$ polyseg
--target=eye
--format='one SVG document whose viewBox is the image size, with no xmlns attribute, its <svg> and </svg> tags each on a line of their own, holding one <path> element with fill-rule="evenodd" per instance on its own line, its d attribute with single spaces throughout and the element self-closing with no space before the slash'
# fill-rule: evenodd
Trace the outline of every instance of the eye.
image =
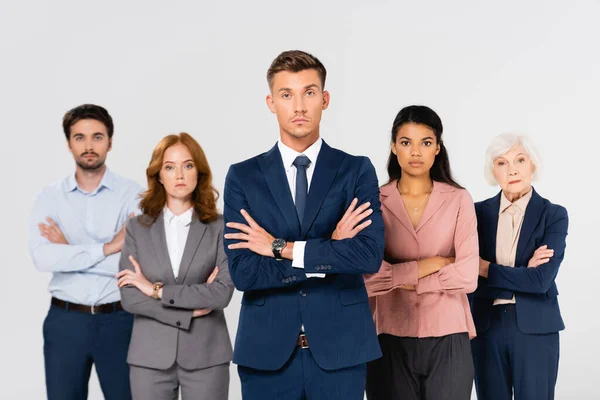
<svg viewBox="0 0 600 400">
<path fill-rule="evenodd" d="M 496 162 L 496 165 L 499 166 L 504 166 L 505 164 L 505 162 L 503 161 L 500 161 Z"/>
<path fill-rule="evenodd" d="M 98 135 L 93 138 L 96 140 L 102 140 L 103 138 L 103 136 L 102 135 Z"/>
<path fill-rule="evenodd" d="M 169 165 L 167 165 L 166 167 L 165 165 L 165 170 L 169 171 L 173 169 L 173 166 Z"/>
<path fill-rule="evenodd" d="M 81 136 L 77 136 L 76 138 L 75 136 L 75 141 L 80 141 L 84 138 Z"/>
<path fill-rule="evenodd" d="M 281 97 L 284 99 L 288 99 L 292 97 L 291 96 L 289 93 L 283 93 Z"/>
<path fill-rule="evenodd" d="M 312 96 L 316 93 L 312 90 L 310 90 L 306 92 L 306 95 L 308 96 Z"/>
<path fill-rule="evenodd" d="M 186 169 L 190 170 L 194 168 L 194 164 L 190 163 L 188 164 L 186 164 L 185 167 Z"/>
<path fill-rule="evenodd" d="M 524 163 L 526 161 L 525 158 L 521 158 L 516 161 L 519 163 Z"/>
<path fill-rule="evenodd" d="M 424 145 L 427 147 L 431 146 L 432 145 L 432 141 L 427 140 L 429 141 L 424 141 L 423 144 Z"/>
<path fill-rule="evenodd" d="M 402 140 L 399 142 L 401 146 L 405 146 L 405 147 L 410 145 L 410 141 L 404 140 Z"/>
</svg>

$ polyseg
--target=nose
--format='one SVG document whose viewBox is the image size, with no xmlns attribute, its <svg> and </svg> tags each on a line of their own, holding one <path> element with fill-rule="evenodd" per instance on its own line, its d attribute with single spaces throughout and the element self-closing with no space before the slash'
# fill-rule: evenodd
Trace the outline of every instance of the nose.
<svg viewBox="0 0 600 400">
<path fill-rule="evenodd" d="M 183 180 L 184 176 L 183 166 L 179 167 L 181 168 L 177 168 L 177 170 L 176 179 L 181 180 Z"/>
<path fill-rule="evenodd" d="M 413 143 L 415 144 L 411 144 L 411 150 L 410 148 L 411 154 L 411 156 L 419 157 L 422 156 L 421 152 L 421 148 L 419 144 L 417 143 Z"/>
<path fill-rule="evenodd" d="M 304 100 L 304 96 L 295 96 L 294 99 L 294 105 L 293 103 L 295 113 L 301 113 L 301 114 L 306 112 L 306 109 Z"/>
</svg>

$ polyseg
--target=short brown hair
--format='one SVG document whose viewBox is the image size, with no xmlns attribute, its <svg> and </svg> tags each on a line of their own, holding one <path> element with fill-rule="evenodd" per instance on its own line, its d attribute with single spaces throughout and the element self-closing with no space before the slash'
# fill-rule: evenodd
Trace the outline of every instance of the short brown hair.
<svg viewBox="0 0 600 400">
<path fill-rule="evenodd" d="M 306 52 L 298 50 L 288 50 L 290 51 L 285 51 L 278 55 L 271 64 L 267 72 L 267 79 L 270 89 L 272 89 L 273 79 L 276 74 L 283 71 L 294 72 L 294 73 L 309 69 L 313 69 L 317 71 L 321 80 L 322 90 L 325 86 L 326 76 L 326 70 L 323 64 L 314 56 Z"/>
<path fill-rule="evenodd" d="M 63 131 L 68 141 L 70 138 L 70 128 L 80 120 L 89 119 L 97 120 L 105 125 L 109 139 L 111 139 L 114 131 L 114 127 L 112 118 L 105 108 L 92 104 L 83 104 L 72 109 L 65 113 L 63 120 Z"/>
<path fill-rule="evenodd" d="M 190 152 L 195 166 L 198 171 L 198 180 L 197 185 L 192 195 L 192 200 L 196 217 L 204 223 L 215 221 L 217 217 L 216 202 L 219 194 L 212 184 L 212 174 L 204 151 L 195 139 L 187 133 L 183 132 L 177 135 L 169 135 L 163 138 L 154 149 L 151 159 L 146 171 L 148 190 L 141 195 L 140 207 L 145 216 L 141 221 L 149 225 L 156 221 L 166 204 L 166 192 L 163 185 L 159 181 L 159 173 L 162 167 L 164 154 L 167 149 L 176 144 L 180 143 L 186 146 Z"/>
</svg>

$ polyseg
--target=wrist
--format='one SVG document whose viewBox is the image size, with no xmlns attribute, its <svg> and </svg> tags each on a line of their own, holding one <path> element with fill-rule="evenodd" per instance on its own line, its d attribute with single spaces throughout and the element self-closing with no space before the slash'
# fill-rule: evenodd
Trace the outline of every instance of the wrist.
<svg viewBox="0 0 600 400">
<path fill-rule="evenodd" d="M 282 251 L 281 254 L 283 259 L 293 260 L 293 256 L 294 242 L 286 242 L 286 246 L 285 247 Z"/>
<path fill-rule="evenodd" d="M 105 256 L 108 256 L 112 254 L 110 247 L 110 243 L 105 243 L 103 246 L 103 252 Z"/>
</svg>

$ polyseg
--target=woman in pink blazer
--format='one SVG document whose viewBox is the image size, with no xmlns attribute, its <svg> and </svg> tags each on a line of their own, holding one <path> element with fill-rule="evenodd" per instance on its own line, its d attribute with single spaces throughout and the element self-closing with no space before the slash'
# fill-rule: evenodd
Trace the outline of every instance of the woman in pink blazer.
<svg viewBox="0 0 600 400">
<path fill-rule="evenodd" d="M 389 183 L 381 188 L 382 211 L 385 227 L 385 256 L 379 273 L 364 276 L 378 333 L 383 357 L 370 363 L 367 370 L 367 396 L 369 400 L 390 399 L 417 400 L 467 400 L 471 398 L 474 371 L 471 355 L 470 339 L 476 335 L 467 297 L 477 286 L 479 261 L 477 227 L 474 205 L 470 194 L 454 181 L 451 175 L 448 155 L 442 140 L 443 125 L 439 117 L 431 108 L 423 106 L 409 106 L 400 111 L 393 124 L 391 151 L 388 163 Z"/>
</svg>

